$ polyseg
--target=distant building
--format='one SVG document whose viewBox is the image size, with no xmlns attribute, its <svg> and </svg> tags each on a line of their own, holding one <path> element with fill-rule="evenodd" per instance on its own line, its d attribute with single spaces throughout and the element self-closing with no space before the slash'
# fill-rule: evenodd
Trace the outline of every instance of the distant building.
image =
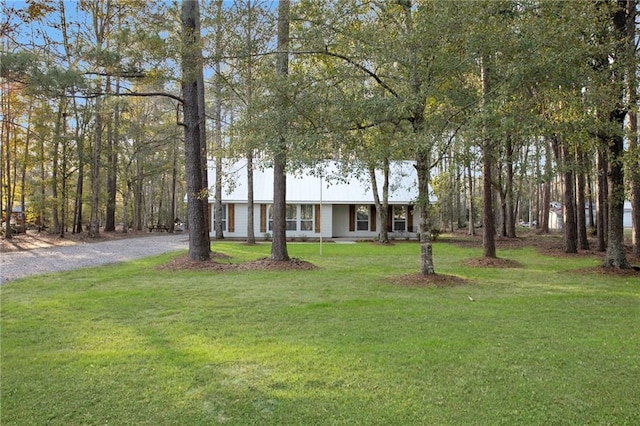
<svg viewBox="0 0 640 426">
<path fill-rule="evenodd" d="M 561 230 L 562 229 L 563 221 L 562 204 L 558 202 L 552 202 L 549 215 L 549 228 Z M 631 218 L 632 209 L 631 202 L 626 200 L 624 204 L 623 225 L 624 228 L 632 228 L 632 216 Z M 589 206 L 585 204 L 585 216 L 588 221 L 589 215 Z M 594 209 L 595 212 L 595 206 Z"/>
<path fill-rule="evenodd" d="M 357 238 L 371 238 L 377 236 L 382 226 L 386 226 L 390 233 L 390 237 L 409 238 L 417 236 L 419 219 L 418 209 L 414 209 L 414 202 L 417 197 L 417 177 L 413 162 L 394 162 L 390 168 L 389 217 L 387 224 L 380 224 L 377 218 L 371 186 L 368 176 L 358 178 L 340 175 L 336 162 L 325 162 L 321 171 L 309 170 L 287 175 L 287 238 L 338 238 L 342 237 Z M 223 212 L 221 220 L 225 238 L 247 238 L 247 181 L 246 160 L 234 161 L 225 161 L 224 169 L 222 198 Z M 266 237 L 272 232 L 273 180 L 273 168 L 254 168 L 254 235 L 258 238 Z M 215 220 L 214 193 L 209 196 L 210 222 L 213 237 Z M 210 161 L 208 180 L 215 183 L 215 168 Z M 377 176 L 380 197 L 383 180 L 381 171 Z"/>
</svg>

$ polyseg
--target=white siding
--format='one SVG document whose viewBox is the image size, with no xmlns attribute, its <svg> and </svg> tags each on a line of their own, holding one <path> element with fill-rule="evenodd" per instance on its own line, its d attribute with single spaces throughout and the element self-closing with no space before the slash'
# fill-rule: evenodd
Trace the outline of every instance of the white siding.
<svg viewBox="0 0 640 426">
<path fill-rule="evenodd" d="M 376 231 L 349 231 L 351 219 L 349 205 L 372 205 L 373 199 L 368 176 L 359 176 L 343 177 L 342 182 L 327 177 L 339 173 L 337 163 L 326 162 L 323 179 L 308 173 L 287 176 L 287 203 L 297 205 L 306 204 L 321 205 L 321 233 L 323 238 L 368 238 L 375 237 L 381 228 L 380 224 L 376 224 Z M 246 161 L 225 160 L 224 164 L 225 174 L 223 178 L 223 204 L 234 204 L 234 232 L 225 231 L 225 237 L 242 239 L 247 237 L 247 190 Z M 389 200 L 390 204 L 407 205 L 412 203 L 417 195 L 415 169 L 412 162 L 399 162 L 392 164 Z M 260 217 L 261 205 L 273 203 L 273 169 L 256 167 L 254 171 L 254 233 L 257 238 L 263 238 L 268 231 L 260 231 Z M 288 231 L 287 236 L 293 238 L 299 237 L 320 238 L 320 233 L 316 232 L 314 220 L 314 228 L 310 231 Z M 209 182 L 215 182 L 215 169 L 211 161 L 209 169 Z M 406 232 L 396 237 L 407 237 Z M 380 175 L 377 183 L 382 184 L 382 179 Z M 214 200 L 210 198 L 209 202 L 213 204 Z M 215 236 L 215 229 L 210 234 Z M 415 227 L 418 219 L 416 214 Z"/>
</svg>

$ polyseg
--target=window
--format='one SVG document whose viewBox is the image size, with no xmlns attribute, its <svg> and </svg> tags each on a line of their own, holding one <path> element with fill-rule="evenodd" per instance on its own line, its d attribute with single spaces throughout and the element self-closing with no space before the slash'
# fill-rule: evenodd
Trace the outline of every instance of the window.
<svg viewBox="0 0 640 426">
<path fill-rule="evenodd" d="M 273 206 L 272 204 L 268 206 L 268 231 L 273 231 Z"/>
<path fill-rule="evenodd" d="M 310 204 L 306 204 L 304 205 L 300 205 L 300 231 L 313 231 L 314 217 L 314 206 Z"/>
<path fill-rule="evenodd" d="M 314 205 L 310 204 L 297 205 L 295 204 L 286 204 L 286 231 L 307 231 L 314 232 Z M 268 215 L 267 231 L 273 231 L 273 205 L 269 205 L 267 213 Z"/>
<path fill-rule="evenodd" d="M 369 219 L 370 209 L 368 205 L 359 205 L 356 209 L 356 230 L 361 231 L 369 231 Z"/>
<path fill-rule="evenodd" d="M 286 231 L 297 231 L 297 214 L 298 206 L 296 205 L 286 204 Z"/>
<path fill-rule="evenodd" d="M 406 229 L 406 211 L 404 206 L 393 206 L 393 231 L 399 231 L 404 232 Z"/>
<path fill-rule="evenodd" d="M 221 221 L 222 229 L 223 231 L 227 231 L 227 205 L 222 205 L 222 216 Z M 216 214 L 216 210 L 214 205 L 213 210 L 213 230 L 217 229 L 216 228 L 216 219 L 217 221 Z"/>
</svg>

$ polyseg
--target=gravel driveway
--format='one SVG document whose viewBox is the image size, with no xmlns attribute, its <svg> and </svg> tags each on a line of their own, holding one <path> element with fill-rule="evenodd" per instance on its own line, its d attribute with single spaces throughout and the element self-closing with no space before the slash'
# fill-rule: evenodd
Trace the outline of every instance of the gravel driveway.
<svg viewBox="0 0 640 426">
<path fill-rule="evenodd" d="M 0 253 L 0 283 L 5 283 L 11 280 L 33 275 L 48 273 L 116 263 L 161 254 L 167 252 L 188 248 L 188 234 L 169 235 L 152 236 L 73 245 L 11 252 Z"/>
</svg>

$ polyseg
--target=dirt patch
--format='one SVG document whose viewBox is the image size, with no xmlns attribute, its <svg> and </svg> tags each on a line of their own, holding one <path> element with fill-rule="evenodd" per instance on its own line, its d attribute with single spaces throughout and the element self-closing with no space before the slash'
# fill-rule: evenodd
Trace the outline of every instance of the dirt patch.
<svg viewBox="0 0 640 426">
<path fill-rule="evenodd" d="M 496 236 L 495 241 L 497 250 L 504 249 L 515 249 L 527 247 L 532 247 L 540 251 L 553 253 L 558 252 L 562 252 L 563 248 L 562 236 L 556 233 L 552 234 L 540 234 L 532 230 L 526 230 L 517 235 L 519 237 L 511 238 Z M 478 248 L 483 246 L 482 234 L 471 236 L 458 230 L 456 233 L 446 235 L 436 240 L 446 242 L 467 248 Z"/>
<path fill-rule="evenodd" d="M 44 248 L 75 245 L 79 244 L 92 243 L 133 238 L 137 238 L 151 235 L 147 232 L 133 231 L 126 233 L 120 231 L 110 232 L 101 232 L 97 238 L 91 238 L 87 232 L 79 233 L 75 234 L 66 232 L 62 238 L 59 234 L 53 234 L 46 231 L 29 230 L 25 233 L 17 234 L 8 239 L 4 238 L 0 239 L 0 252 L 6 252 L 23 251 Z"/>
<path fill-rule="evenodd" d="M 474 259 L 471 259 L 465 262 L 465 266 L 476 267 L 504 268 L 521 268 L 524 266 L 516 261 L 500 258 L 478 258 Z"/>
<path fill-rule="evenodd" d="M 285 261 L 276 261 L 268 258 L 264 258 L 249 262 L 241 263 L 231 263 L 230 258 L 224 254 L 216 253 L 212 253 L 211 259 L 207 261 L 195 261 L 189 258 L 187 255 L 178 257 L 161 266 L 159 269 L 177 271 L 192 270 L 215 271 L 240 271 L 263 270 L 273 270 L 284 271 L 288 270 L 305 271 L 317 269 L 317 267 L 311 263 L 295 258 Z"/>
<path fill-rule="evenodd" d="M 444 288 L 470 285 L 473 282 L 456 276 L 443 274 L 435 274 L 426 276 L 419 274 L 411 274 L 409 275 L 403 275 L 389 278 L 389 281 L 394 284 L 407 287 L 425 287 Z"/>
<path fill-rule="evenodd" d="M 520 231 L 517 238 L 496 237 L 495 241 L 497 250 L 525 248 L 526 247 L 532 247 L 541 254 L 554 257 L 595 257 L 604 259 L 605 253 L 597 250 L 597 240 L 593 235 L 588 238 L 589 246 L 589 250 L 578 250 L 578 253 L 565 253 L 563 246 L 563 235 L 555 231 L 549 234 L 541 234 L 537 231 L 527 229 Z M 467 235 L 463 230 L 441 236 L 437 241 L 447 242 L 461 247 L 470 248 L 482 248 L 482 237 L 481 233 L 474 236 Z M 632 248 L 629 240 L 625 246 L 628 260 L 632 263 L 640 262 L 640 260 L 633 255 Z"/>
<path fill-rule="evenodd" d="M 575 274 L 598 275 L 612 276 L 631 277 L 636 277 L 640 278 L 640 267 L 624 268 L 612 268 L 601 266 L 595 266 L 597 267 L 586 268 L 575 270 L 567 271 L 568 273 Z"/>
</svg>

